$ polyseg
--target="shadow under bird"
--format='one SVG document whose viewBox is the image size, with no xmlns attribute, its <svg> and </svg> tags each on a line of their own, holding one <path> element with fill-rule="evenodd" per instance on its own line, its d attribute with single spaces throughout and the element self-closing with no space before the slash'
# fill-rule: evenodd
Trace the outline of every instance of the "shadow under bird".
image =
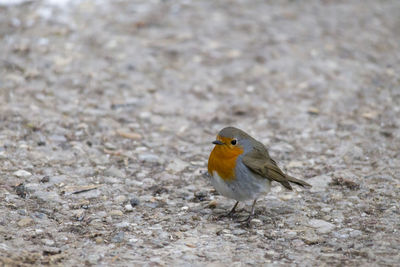
<svg viewBox="0 0 400 267">
<path fill-rule="evenodd" d="M 216 190 L 223 196 L 236 200 L 235 204 L 231 210 L 226 216 L 232 215 L 235 211 L 235 209 L 240 201 L 253 200 L 251 211 L 245 222 L 249 223 L 253 215 L 256 202 L 261 195 L 267 194 L 270 190 L 272 180 L 278 182 L 286 188 L 292 190 L 291 182 L 303 187 L 306 186 L 312 187 L 308 183 L 283 173 L 276 163 L 270 156 L 266 147 L 261 143 L 240 129 L 233 127 L 226 127 L 219 132 L 216 139 L 213 143 L 215 145 L 209 157 L 208 164 L 208 171 L 212 179 L 212 183 Z"/>
</svg>

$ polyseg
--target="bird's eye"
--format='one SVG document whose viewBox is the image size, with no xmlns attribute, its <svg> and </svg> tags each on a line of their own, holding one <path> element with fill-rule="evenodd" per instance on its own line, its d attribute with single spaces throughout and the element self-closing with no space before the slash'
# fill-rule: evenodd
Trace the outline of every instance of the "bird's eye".
<svg viewBox="0 0 400 267">
<path fill-rule="evenodd" d="M 237 144 L 237 140 L 235 139 L 234 138 L 231 142 L 232 145 L 236 145 Z"/>
</svg>

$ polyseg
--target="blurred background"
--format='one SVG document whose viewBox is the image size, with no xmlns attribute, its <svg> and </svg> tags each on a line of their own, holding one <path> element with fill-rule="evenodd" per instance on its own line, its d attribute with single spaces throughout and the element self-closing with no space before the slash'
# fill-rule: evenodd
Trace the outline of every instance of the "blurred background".
<svg viewBox="0 0 400 267">
<path fill-rule="evenodd" d="M 400 1 L 288 1 L 168 1 L 46 0 L 40 1 L 0 0 L 0 196 L 2 217 L 0 221 L 0 262 L 12 264 L 31 263 L 35 264 L 56 263 L 65 265 L 96 264 L 141 264 L 148 262 L 161 265 L 194 263 L 249 264 L 275 263 L 304 265 L 374 263 L 392 265 L 400 261 L 398 253 L 399 190 L 400 142 Z M 259 224 L 244 230 L 231 221 L 212 221 L 208 217 L 216 212 L 214 207 L 225 209 L 233 203 L 215 193 L 205 176 L 208 155 L 212 148 L 211 142 L 220 129 L 229 125 L 239 127 L 264 143 L 283 169 L 315 185 L 311 191 L 287 192 L 278 187 L 258 205 Z"/>
</svg>

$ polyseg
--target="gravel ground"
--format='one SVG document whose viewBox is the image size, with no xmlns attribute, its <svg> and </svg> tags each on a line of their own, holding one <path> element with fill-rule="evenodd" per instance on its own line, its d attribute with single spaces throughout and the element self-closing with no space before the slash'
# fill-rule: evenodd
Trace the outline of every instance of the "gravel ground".
<svg viewBox="0 0 400 267">
<path fill-rule="evenodd" d="M 400 261 L 400 211 L 400 1 L 187 1 L 54 1 L 47 0 L 8 5 L 0 3 L 0 265 L 150 265 L 240 266 L 249 264 L 336 266 L 397 265 Z M 227 211 L 235 202 L 216 194 L 206 175 L 207 159 L 215 136 L 220 129 L 229 125 L 238 126 L 268 146 L 272 155 L 284 170 L 312 184 L 312 188 L 287 191 L 276 184 L 270 194 L 259 200 L 255 218 L 248 228 L 237 221 L 247 215 L 250 206 L 241 205 L 237 217 L 217 220 L 217 216 Z"/>
</svg>

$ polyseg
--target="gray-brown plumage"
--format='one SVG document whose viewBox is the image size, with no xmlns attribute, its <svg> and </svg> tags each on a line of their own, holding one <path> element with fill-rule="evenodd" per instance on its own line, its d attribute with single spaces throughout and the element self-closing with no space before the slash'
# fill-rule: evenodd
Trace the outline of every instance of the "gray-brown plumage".
<svg viewBox="0 0 400 267">
<path fill-rule="evenodd" d="M 283 173 L 281 169 L 277 165 L 277 164 L 270 156 L 266 147 L 261 143 L 246 133 L 239 129 L 234 127 L 225 127 L 219 134 L 226 137 L 237 138 L 239 143 L 241 143 L 241 140 L 252 140 L 247 144 L 243 142 L 242 146 L 250 146 L 247 153 L 245 152 L 243 158 L 243 163 L 253 172 L 259 175 L 272 181 L 276 181 L 283 185 L 286 189 L 293 190 L 289 182 L 294 183 L 301 186 L 312 186 L 306 182 L 293 177 Z"/>
</svg>

